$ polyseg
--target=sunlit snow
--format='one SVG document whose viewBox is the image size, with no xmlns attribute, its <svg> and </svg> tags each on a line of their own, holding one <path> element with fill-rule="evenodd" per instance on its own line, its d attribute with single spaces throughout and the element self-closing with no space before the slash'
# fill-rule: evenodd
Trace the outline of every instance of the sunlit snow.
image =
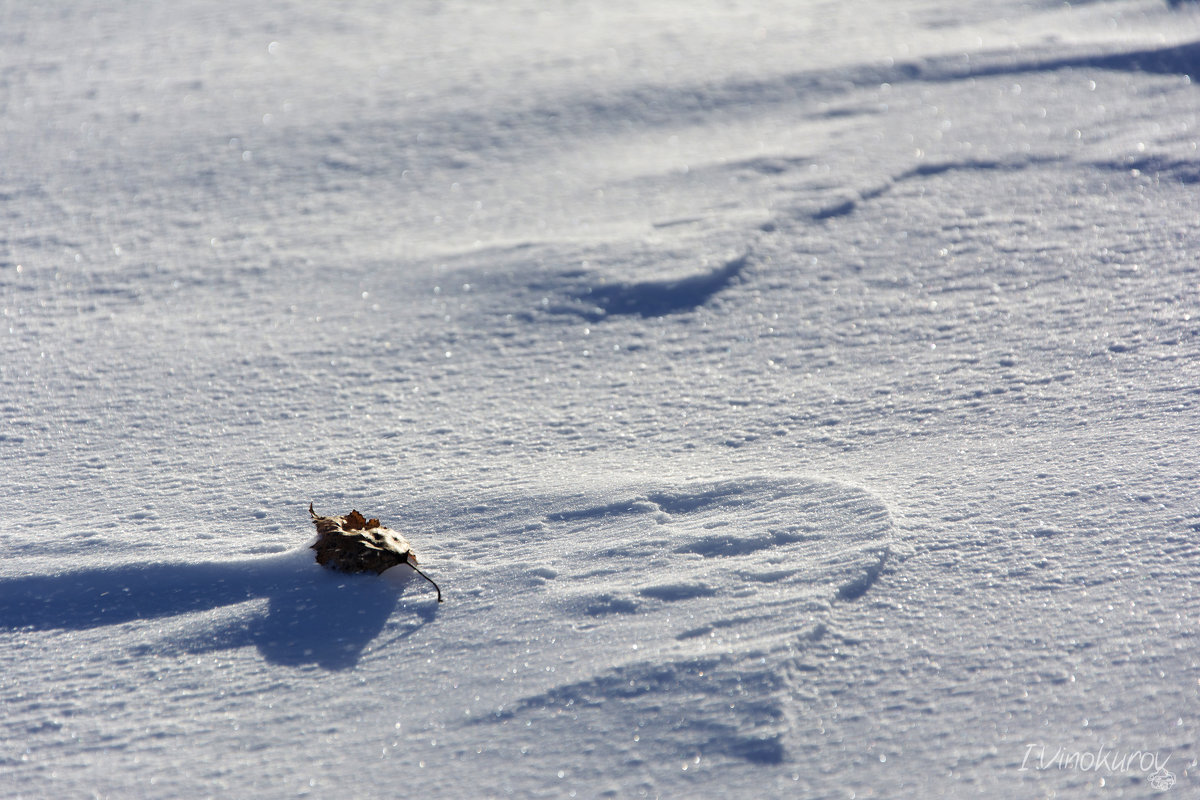
<svg viewBox="0 0 1200 800">
<path fill-rule="evenodd" d="M 0 797 L 39 797 L 1192 797 L 1200 753 L 1200 664 L 1196 636 L 1200 555 L 1200 5 L 1159 0 L 965 0 L 418 3 L 53 2 L 0 4 L 0 591 Z M 309 502 L 328 515 L 358 510 L 403 534 L 446 597 L 405 567 L 370 576 L 335 573 L 314 563 Z"/>
</svg>

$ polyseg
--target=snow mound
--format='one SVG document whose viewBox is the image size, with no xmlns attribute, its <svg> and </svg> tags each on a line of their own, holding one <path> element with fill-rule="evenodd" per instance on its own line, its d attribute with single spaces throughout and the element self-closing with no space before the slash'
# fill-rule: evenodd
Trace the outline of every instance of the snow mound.
<svg viewBox="0 0 1200 800">
<path fill-rule="evenodd" d="M 547 726 L 566 724 L 597 732 L 597 747 L 625 741 L 632 757 L 732 759 L 775 764 L 787 760 L 788 706 L 805 651 L 827 633 L 838 604 L 853 601 L 868 593 L 888 563 L 892 523 L 886 505 L 868 492 L 838 482 L 751 477 L 725 481 L 671 485 L 644 483 L 605 491 L 541 498 L 538 519 L 509 519 L 504 537 L 533 558 L 498 568 L 504 582 L 493 602 L 539 610 L 516 622 L 515 642 L 554 642 L 538 654 L 540 662 L 567 676 L 504 705 L 496 714 L 475 720 L 513 728 L 512 736 L 533 728 L 544 747 Z M 564 668 L 558 653 L 591 653 L 577 669 Z"/>
<path fill-rule="evenodd" d="M 572 497 L 544 516 L 543 535 L 570 539 L 574 553 L 562 563 L 557 586 L 569 587 L 573 576 L 596 575 L 597 564 L 611 563 L 601 595 L 625 594 L 647 614 L 663 606 L 650 606 L 646 600 L 664 604 L 720 596 L 725 618 L 743 612 L 751 616 L 770 617 L 758 604 L 802 600 L 822 606 L 835 598 L 850 599 L 863 595 L 886 562 L 891 524 L 886 508 L 873 496 L 844 484 L 752 478 L 721 482 L 626 490 L 626 499 Z M 558 596 L 575 607 L 590 607 L 599 595 L 567 588 Z"/>
</svg>

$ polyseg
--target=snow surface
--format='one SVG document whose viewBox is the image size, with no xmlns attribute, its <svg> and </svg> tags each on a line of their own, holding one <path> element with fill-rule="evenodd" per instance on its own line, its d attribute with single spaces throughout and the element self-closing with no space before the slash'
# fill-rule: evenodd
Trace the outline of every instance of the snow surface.
<svg viewBox="0 0 1200 800">
<path fill-rule="evenodd" d="M 1196 632 L 1200 570 L 1200 93 L 1200 11 L 1151 0 L 873 0 L 506 3 L 0 2 L 0 542 L 0 794 L 6 797 L 1195 797 L 1200 746 L 1200 668 Z M 327 515 L 358 510 L 405 534 L 447 600 L 409 571 L 346 577 L 313 563 L 308 502 Z M 1140 765 L 1145 752 L 1164 762 L 1174 786 Z"/>
</svg>

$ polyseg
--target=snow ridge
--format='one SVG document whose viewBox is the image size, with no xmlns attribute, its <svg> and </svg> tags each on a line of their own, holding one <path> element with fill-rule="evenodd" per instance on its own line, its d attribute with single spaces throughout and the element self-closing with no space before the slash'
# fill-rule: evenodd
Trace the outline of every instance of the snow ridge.
<svg viewBox="0 0 1200 800">
<path fill-rule="evenodd" d="M 873 495 L 839 482 L 754 477 L 667 486 L 650 483 L 615 488 L 601 496 L 579 495 L 542 499 L 547 509 L 536 526 L 539 550 L 550 559 L 534 588 L 541 606 L 561 609 L 536 624 L 562 644 L 601 640 L 610 647 L 610 668 L 551 684 L 508 705 L 495 714 L 473 721 L 505 726 L 513 736 L 534 727 L 544 743 L 548 726 L 571 724 L 574 730 L 626 731 L 630 757 L 731 759 L 764 765 L 787 761 L 788 707 L 803 654 L 824 636 L 839 604 L 862 598 L 884 572 L 891 549 L 892 523 L 886 507 Z M 552 620 L 563 616 L 573 621 L 570 630 L 559 629 Z"/>
<path fill-rule="evenodd" d="M 574 298 L 589 307 L 575 310 L 579 315 L 591 320 L 598 320 L 610 315 L 635 315 L 643 317 L 656 317 L 693 310 L 706 303 L 720 291 L 728 286 L 741 274 L 749 259 L 749 255 L 743 255 L 709 271 L 696 273 L 676 279 L 610 283 L 587 289 Z"/>
</svg>

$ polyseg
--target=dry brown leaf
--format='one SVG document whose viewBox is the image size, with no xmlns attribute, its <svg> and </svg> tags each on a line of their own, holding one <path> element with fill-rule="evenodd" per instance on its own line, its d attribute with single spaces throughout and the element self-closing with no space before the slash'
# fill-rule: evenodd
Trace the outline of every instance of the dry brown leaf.
<svg viewBox="0 0 1200 800">
<path fill-rule="evenodd" d="M 406 564 L 437 588 L 438 602 L 442 601 L 440 589 L 434 581 L 417 568 L 417 560 L 408 541 L 400 534 L 380 525 L 377 518 L 367 520 L 356 510 L 343 517 L 324 517 L 317 514 L 310 502 L 310 514 L 317 529 L 319 539 L 311 546 L 316 552 L 316 561 L 326 567 L 349 573 L 372 572 L 378 574 L 401 563 Z"/>
</svg>

